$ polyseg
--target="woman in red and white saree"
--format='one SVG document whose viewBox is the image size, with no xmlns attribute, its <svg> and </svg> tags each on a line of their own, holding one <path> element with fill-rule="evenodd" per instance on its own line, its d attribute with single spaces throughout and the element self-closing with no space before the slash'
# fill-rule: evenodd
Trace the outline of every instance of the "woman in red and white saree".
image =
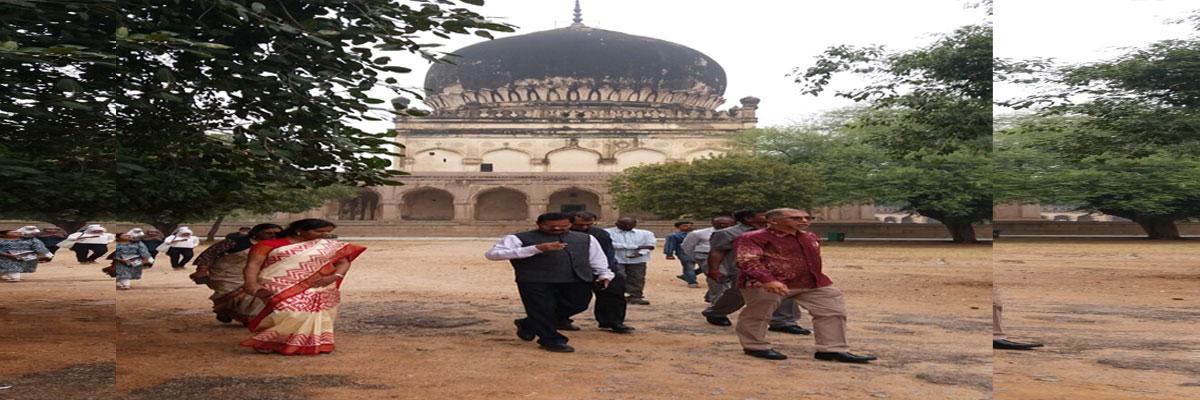
<svg viewBox="0 0 1200 400">
<path fill-rule="evenodd" d="M 240 344 L 264 353 L 275 352 L 286 355 L 313 355 L 334 351 L 333 326 L 340 300 L 339 287 L 352 261 L 364 251 L 365 247 L 326 238 L 336 226 L 332 222 L 316 219 L 306 219 L 294 222 L 275 239 L 261 241 L 251 248 L 244 273 L 245 279 L 244 292 L 256 298 L 249 311 L 252 317 L 247 327 L 256 334 Z"/>
</svg>

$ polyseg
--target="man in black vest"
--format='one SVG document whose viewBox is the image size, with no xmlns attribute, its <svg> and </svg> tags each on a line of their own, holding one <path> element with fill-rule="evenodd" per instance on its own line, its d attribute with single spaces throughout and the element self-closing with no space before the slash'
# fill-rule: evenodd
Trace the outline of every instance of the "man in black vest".
<svg viewBox="0 0 1200 400">
<path fill-rule="evenodd" d="M 607 231 L 594 226 L 598 215 L 584 211 L 569 213 L 571 224 L 571 230 L 588 234 L 596 238 L 605 254 L 610 269 L 616 274 L 606 287 L 594 287 L 595 298 L 594 315 L 601 329 L 606 329 L 614 333 L 630 333 L 636 329 L 624 324 L 626 315 L 627 303 L 625 292 L 624 276 L 617 272 L 615 252 L 611 237 Z M 572 326 L 568 320 L 566 326 Z"/>
<path fill-rule="evenodd" d="M 514 268 L 519 293 L 527 314 L 527 318 L 514 320 L 519 338 L 530 342 L 536 337 L 541 348 L 553 352 L 573 352 L 574 348 L 567 344 L 568 339 L 555 329 L 555 324 L 587 309 L 591 298 L 593 285 L 605 288 L 615 275 L 609 270 L 607 257 L 595 238 L 587 234 L 568 230 L 571 225 L 568 215 L 561 213 L 546 213 L 537 218 L 538 229 L 506 236 L 485 253 L 487 260 L 509 260 Z"/>
</svg>

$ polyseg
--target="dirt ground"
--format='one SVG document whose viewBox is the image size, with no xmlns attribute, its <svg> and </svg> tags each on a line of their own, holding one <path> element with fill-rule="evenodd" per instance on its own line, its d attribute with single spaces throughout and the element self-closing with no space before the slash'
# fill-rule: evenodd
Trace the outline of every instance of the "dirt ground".
<svg viewBox="0 0 1200 400">
<path fill-rule="evenodd" d="M 995 399 L 1200 399 L 1200 243 L 1193 241 L 1174 243 L 1154 243 L 1145 241 L 1039 242 L 1001 239 L 994 246 L 995 283 L 1005 301 L 1006 331 L 1011 339 L 1044 342 L 1047 347 L 1033 352 L 997 352 L 994 362 Z"/>
<path fill-rule="evenodd" d="M 880 356 L 872 365 L 852 365 L 812 360 L 812 336 L 769 335 L 778 350 L 793 357 L 776 363 L 743 355 L 731 328 L 707 325 L 701 317 L 703 289 L 689 289 L 677 278 L 679 264 L 655 254 L 646 291 L 652 306 L 630 306 L 628 324 L 639 328 L 631 336 L 598 331 L 588 312 L 575 317 L 583 332 L 566 332 L 579 352 L 568 354 L 547 353 L 515 337 L 511 321 L 523 315 L 509 265 L 481 257 L 492 241 L 363 241 L 370 248 L 351 269 L 344 287 L 335 354 L 312 357 L 263 356 L 237 344 L 250 335 L 242 326 L 217 323 L 209 311 L 208 288 L 191 284 L 185 272 L 171 271 L 164 258 L 127 292 L 116 292 L 97 266 L 78 266 L 66 252 L 21 283 L 0 285 L 0 320 L 2 327 L 0 385 L 0 399 L 128 398 L 133 399 L 243 398 L 248 399 L 565 399 L 771 399 L 794 398 L 863 399 L 984 399 L 993 396 L 992 351 L 989 346 L 992 247 L 917 243 L 837 243 L 824 246 L 827 273 L 846 294 L 850 318 L 850 341 L 855 352 Z M 1010 289 L 1013 336 L 1042 340 L 1053 346 L 1039 353 L 1003 355 L 997 383 L 1085 389 L 1100 376 L 1131 376 L 1170 383 L 1155 386 L 1103 378 L 1111 384 L 1156 387 L 1163 399 L 1195 389 L 1179 385 L 1191 382 L 1178 367 L 1189 357 L 1184 316 L 1170 310 L 1196 304 L 1196 281 L 1171 281 L 1184 275 L 1182 256 L 1171 256 L 1165 247 L 1162 253 L 1136 250 L 1143 259 L 1175 259 L 1179 265 L 1159 264 L 1155 270 L 1133 270 L 1131 266 L 1089 267 L 1156 280 L 1143 305 L 1115 295 L 1111 306 L 1082 301 L 1092 289 L 1081 289 L 1077 300 L 1062 300 L 1044 292 L 1050 287 Z M 1114 347 L 1097 348 L 1094 341 L 1066 341 L 1062 325 L 1085 332 L 1102 327 L 1095 323 L 1035 319 L 1058 310 L 1073 314 L 1070 318 L 1111 321 L 1146 312 L 1159 317 L 1118 325 L 1124 336 L 1105 340 Z M 1137 363 L 1162 354 L 1120 348 L 1127 342 L 1141 346 L 1170 347 L 1181 363 L 1162 371 L 1142 371 Z M 1079 259 L 1021 256 L 1028 264 L 1000 264 L 1007 280 L 1025 282 L 1018 270 L 1033 268 L 1040 259 L 1078 263 Z M 1179 333 L 1171 342 L 1137 337 L 1133 330 L 1148 330 L 1150 322 Z M 998 397 L 1021 398 L 1022 389 L 996 387 Z M 1180 294 L 1157 292 L 1171 282 Z M 1054 271 L 1066 280 L 1073 270 Z M 1036 380 L 1053 374 L 1059 382 Z M 807 312 L 801 325 L 811 327 Z"/>
</svg>

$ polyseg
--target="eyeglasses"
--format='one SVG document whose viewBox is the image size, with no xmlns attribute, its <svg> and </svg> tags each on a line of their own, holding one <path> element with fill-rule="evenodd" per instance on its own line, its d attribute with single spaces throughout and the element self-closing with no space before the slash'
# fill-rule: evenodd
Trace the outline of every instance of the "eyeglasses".
<svg viewBox="0 0 1200 400">
<path fill-rule="evenodd" d="M 809 216 L 790 216 L 784 218 L 795 220 L 806 220 L 810 221 L 815 220 L 815 217 Z"/>
</svg>

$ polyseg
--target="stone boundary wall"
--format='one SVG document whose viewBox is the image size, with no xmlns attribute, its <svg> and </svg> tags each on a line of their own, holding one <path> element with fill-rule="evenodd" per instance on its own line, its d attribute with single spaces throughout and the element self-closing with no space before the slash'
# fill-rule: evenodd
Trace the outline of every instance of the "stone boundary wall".
<svg viewBox="0 0 1200 400">
<path fill-rule="evenodd" d="M 1080 235 L 1114 235 L 1145 236 L 1144 232 L 1136 223 L 1128 222 L 1076 222 L 1032 220 L 1028 221 L 995 221 L 995 228 L 1000 231 L 1001 238 L 1007 235 L 1071 236 Z M 1177 223 L 1181 235 L 1190 236 L 1200 235 L 1200 223 Z"/>
<path fill-rule="evenodd" d="M 457 224 L 451 221 L 334 221 L 339 227 L 336 232 L 339 236 L 356 237 L 498 237 L 506 234 L 532 229 L 534 224 L 522 221 L 486 223 L 478 222 L 472 225 Z M 947 231 L 941 224 L 890 224 L 865 222 L 861 223 L 816 223 L 810 229 L 822 236 L 829 232 L 842 232 L 849 239 L 861 238 L 924 239 L 950 239 Z M 637 228 L 651 230 L 657 237 L 662 238 L 674 231 L 673 221 L 644 221 Z M 237 230 L 241 226 L 253 226 L 258 221 L 227 221 L 222 224 L 218 237 Z M 123 232 L 135 226 L 146 228 L 146 224 L 99 222 L 114 233 Z M 0 220 L 0 229 L 11 229 L 26 225 L 48 226 L 47 223 L 37 222 Z M 211 227 L 211 222 L 187 224 L 197 235 L 203 237 Z M 992 225 L 977 225 L 975 229 L 977 238 L 991 238 Z M 708 221 L 695 221 L 701 229 L 708 226 Z M 613 226 L 613 221 L 601 221 L 601 227 Z M 274 221 L 281 225 L 286 225 L 287 221 Z"/>
</svg>

